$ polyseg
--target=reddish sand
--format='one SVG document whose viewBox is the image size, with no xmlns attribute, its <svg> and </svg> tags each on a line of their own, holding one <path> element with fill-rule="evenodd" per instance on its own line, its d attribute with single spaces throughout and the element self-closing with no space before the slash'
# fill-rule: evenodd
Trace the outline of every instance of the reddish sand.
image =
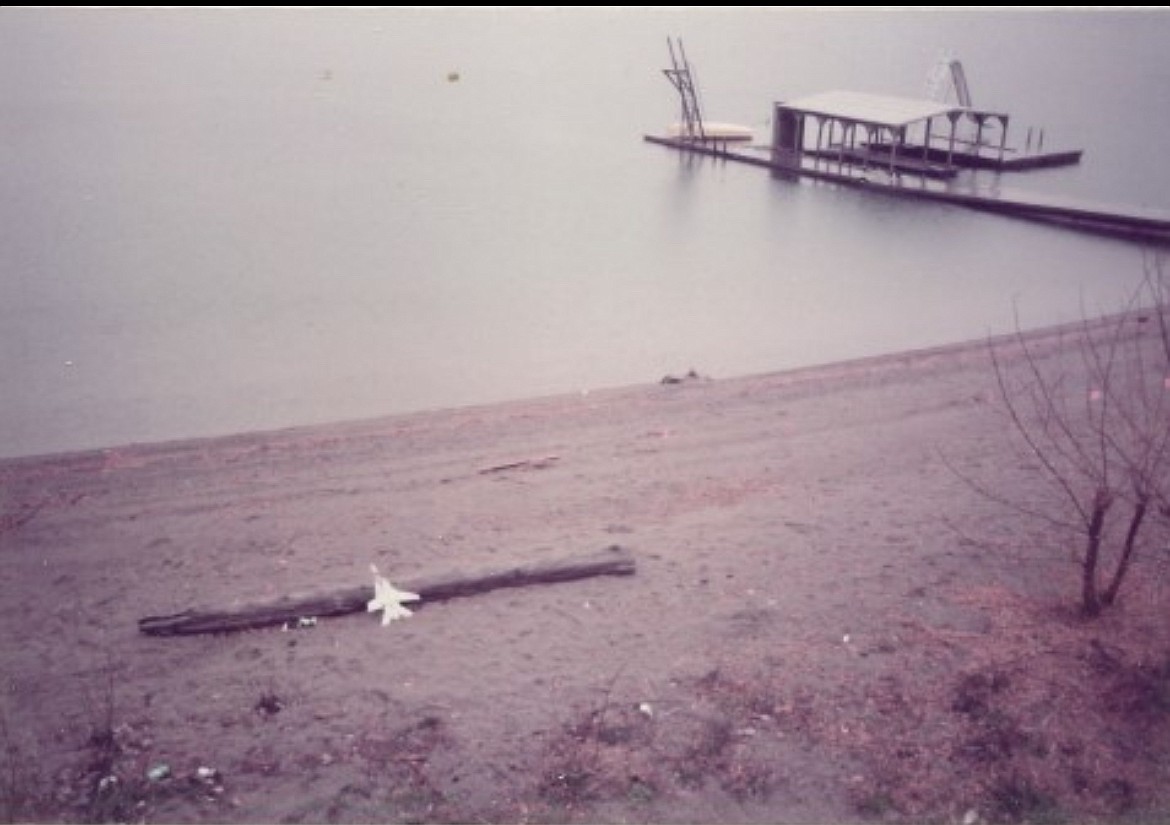
<svg viewBox="0 0 1170 825">
<path fill-rule="evenodd" d="M 1009 436 L 984 343 L 755 377 L 662 384 L 329 426 L 0 462 L 4 694 L 0 800 L 10 818 L 244 822 L 311 821 L 848 821 L 890 818 L 1035 820 L 1053 810 L 1082 819 L 1166 806 L 1166 704 L 1139 701 L 1141 684 L 1170 697 L 1165 597 L 1157 578 L 1142 567 L 1121 606 L 1093 624 L 1075 618 L 1077 540 L 982 497 L 946 466 L 952 464 L 1008 497 L 1039 503 L 1037 476 Z M 367 613 L 321 620 L 315 627 L 176 638 L 144 637 L 135 624 L 141 617 L 369 583 L 371 562 L 394 580 L 599 550 L 616 542 L 635 553 L 637 574 L 508 590 L 432 605 L 386 628 Z M 1054 333 L 1030 336 L 1040 358 L 1068 358 Z M 553 456 L 554 460 L 486 474 L 491 466 Z M 171 776 L 149 780 L 145 772 L 162 764 Z"/>
</svg>

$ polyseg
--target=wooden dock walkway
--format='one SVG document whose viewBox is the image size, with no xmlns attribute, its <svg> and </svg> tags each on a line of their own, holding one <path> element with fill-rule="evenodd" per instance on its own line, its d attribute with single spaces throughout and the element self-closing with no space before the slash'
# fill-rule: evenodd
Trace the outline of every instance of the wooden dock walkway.
<svg viewBox="0 0 1170 825">
<path fill-rule="evenodd" d="M 916 145 L 911 145 L 900 150 L 897 160 L 901 162 L 906 157 L 921 158 L 920 162 L 958 168 L 1006 171 L 1020 171 L 1078 164 L 1084 152 L 1080 149 L 1032 150 L 1021 151 L 1007 146 L 1002 153 L 997 149 L 957 146 L 952 150 Z M 865 147 L 865 151 L 871 158 L 873 163 L 879 164 L 887 161 L 891 150 L 889 144 L 873 143 Z"/>
<path fill-rule="evenodd" d="M 892 168 L 901 173 L 927 176 L 933 178 L 945 179 L 954 178 L 960 171 L 959 166 L 947 164 L 944 156 L 942 160 L 925 160 L 918 157 L 904 155 L 891 158 L 889 154 L 876 151 L 867 147 L 846 147 L 832 146 L 822 150 L 807 150 L 804 155 L 831 163 L 848 163 L 857 167 Z"/>
<path fill-rule="evenodd" d="M 677 150 L 766 168 L 780 174 L 804 177 L 864 188 L 875 193 L 941 202 L 1005 215 L 1057 224 L 1073 228 L 1161 244 L 1170 244 L 1170 211 L 1099 203 L 1043 194 L 983 183 L 972 177 L 962 180 L 934 180 L 918 175 L 904 174 L 892 175 L 878 168 L 868 169 L 828 158 L 805 155 L 794 162 L 776 162 L 767 148 L 733 148 L 725 143 L 699 144 L 689 141 L 645 135 L 645 141 Z"/>
</svg>

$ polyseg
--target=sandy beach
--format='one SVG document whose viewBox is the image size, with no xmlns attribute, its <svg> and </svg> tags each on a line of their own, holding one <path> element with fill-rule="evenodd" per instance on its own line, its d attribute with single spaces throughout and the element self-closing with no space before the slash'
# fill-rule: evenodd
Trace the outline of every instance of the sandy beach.
<svg viewBox="0 0 1170 825">
<path fill-rule="evenodd" d="M 4 764 L 0 800 L 9 819 L 177 822 L 601 822 L 1106 821 L 1170 811 L 1170 635 L 1160 568 L 1140 566 L 1120 605 L 1093 623 L 1076 616 L 1077 539 L 981 496 L 953 467 L 1008 497 L 1044 507 L 1045 489 L 1005 422 L 985 341 L 735 380 L 700 377 L 582 394 L 299 429 L 0 462 Z M 394 581 L 595 552 L 616 543 L 634 554 L 637 574 L 511 589 L 429 605 L 385 628 L 369 613 L 320 619 L 312 626 L 169 638 L 139 634 L 139 618 L 371 583 L 371 563 Z M 1073 358 L 1060 330 L 1029 334 L 1031 350 L 1044 362 Z M 1024 369 L 1017 344 L 1001 349 L 1008 369 Z"/>
</svg>

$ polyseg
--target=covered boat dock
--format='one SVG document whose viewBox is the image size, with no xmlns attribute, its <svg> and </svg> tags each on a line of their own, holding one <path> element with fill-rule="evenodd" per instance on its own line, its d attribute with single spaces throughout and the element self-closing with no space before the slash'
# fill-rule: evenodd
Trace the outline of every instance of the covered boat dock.
<svg viewBox="0 0 1170 825">
<path fill-rule="evenodd" d="M 1009 117 L 1005 112 L 974 108 L 959 62 L 948 62 L 960 101 L 956 103 L 836 90 L 773 105 L 771 145 L 732 147 L 732 135 L 717 127 L 707 133 L 690 67 L 680 40 L 676 49 L 668 38 L 673 67 L 663 71 L 679 93 L 682 118 L 670 137 L 646 135 L 644 140 L 686 153 L 764 167 L 781 177 L 799 177 L 857 187 L 879 194 L 928 200 L 1163 244 L 1170 243 L 1170 212 L 1087 202 L 1001 188 L 998 173 L 987 180 L 974 170 L 955 181 L 960 169 L 1006 171 L 1078 163 L 1082 151 L 1044 151 L 1043 129 L 1034 146 L 1030 128 L 1022 152 L 1007 145 Z M 733 127 L 736 139 L 741 135 L 739 127 Z"/>
<path fill-rule="evenodd" d="M 892 176 L 903 172 L 937 178 L 952 178 L 961 167 L 1020 168 L 1020 158 L 1009 158 L 1008 136 L 1009 115 L 1001 112 L 933 101 L 849 91 L 830 91 L 774 105 L 772 145 L 775 163 L 799 167 L 806 156 L 867 168 L 886 168 Z M 1079 161 L 1080 152 L 1030 156 L 1036 166 Z M 959 127 L 973 127 L 975 133 L 969 136 Z"/>
</svg>

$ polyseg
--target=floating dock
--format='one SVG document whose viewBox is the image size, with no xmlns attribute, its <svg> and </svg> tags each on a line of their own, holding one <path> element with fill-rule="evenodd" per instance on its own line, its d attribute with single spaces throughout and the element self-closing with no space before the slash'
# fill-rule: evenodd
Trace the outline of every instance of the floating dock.
<svg viewBox="0 0 1170 825">
<path fill-rule="evenodd" d="M 1170 211 L 1096 203 L 1058 196 L 1045 195 L 971 180 L 940 179 L 902 171 L 906 168 L 897 163 L 891 173 L 889 164 L 867 167 L 823 153 L 806 153 L 796 156 L 765 147 L 734 148 L 725 141 L 698 141 L 646 135 L 644 141 L 681 151 L 766 168 L 778 174 L 811 178 L 864 189 L 879 194 L 929 200 L 1149 242 L 1170 244 Z"/>
<path fill-rule="evenodd" d="M 644 140 L 681 151 L 764 167 L 783 175 L 814 178 L 894 196 L 912 197 L 1153 242 L 1170 244 L 1170 212 L 1100 204 L 1000 187 L 997 174 L 988 184 L 974 170 L 1003 172 L 1080 163 L 1082 150 L 1045 151 L 1043 129 L 1035 138 L 1030 128 L 1022 150 L 1008 146 L 1010 115 L 999 110 L 974 107 L 960 61 L 950 59 L 940 66 L 942 77 L 950 77 L 957 94 L 957 103 L 848 91 L 831 91 L 773 105 L 771 146 L 732 146 L 732 141 L 741 141 L 748 128 L 719 124 L 707 130 L 692 72 L 681 42 L 668 40 L 672 68 L 662 70 L 680 96 L 681 118 L 669 137 L 646 136 Z"/>
</svg>

